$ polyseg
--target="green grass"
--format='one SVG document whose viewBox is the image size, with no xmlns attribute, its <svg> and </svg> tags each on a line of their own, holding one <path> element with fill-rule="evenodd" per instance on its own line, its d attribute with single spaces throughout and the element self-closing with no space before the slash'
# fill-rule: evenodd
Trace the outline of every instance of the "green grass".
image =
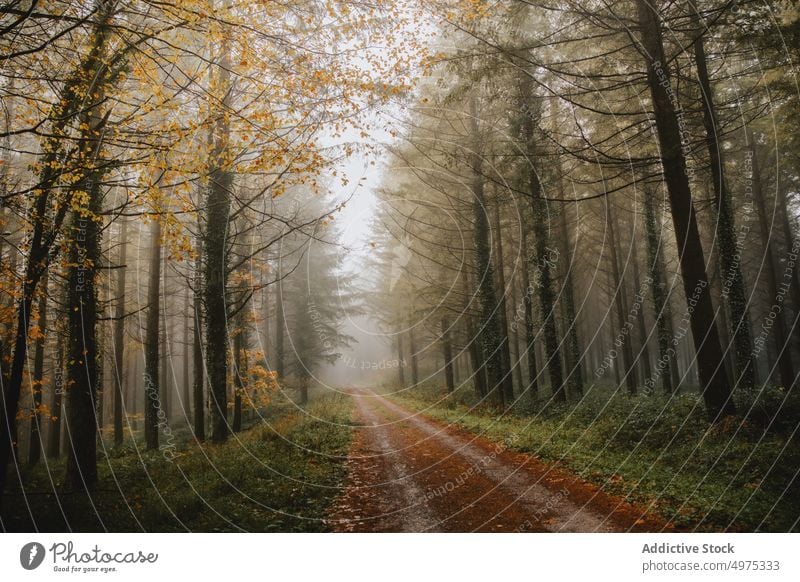
<svg viewBox="0 0 800 582">
<path fill-rule="evenodd" d="M 505 414 L 493 408 L 477 405 L 470 389 L 464 388 L 447 397 L 439 386 L 430 385 L 392 397 L 400 403 L 434 417 L 564 467 L 610 492 L 648 505 L 680 529 L 747 531 L 798 531 L 800 515 L 800 436 L 796 431 L 800 416 L 800 397 L 777 389 L 767 389 L 756 395 L 741 395 L 738 403 L 743 415 L 712 427 L 706 419 L 700 396 L 690 393 L 673 396 L 658 395 L 630 398 L 608 388 L 593 388 L 581 401 L 555 406 L 522 398 Z"/>
<path fill-rule="evenodd" d="M 272 405 L 265 422 L 261 422 L 222 445 L 192 445 L 185 435 L 176 430 L 177 453 L 173 462 L 157 451 L 144 452 L 128 442 L 98 459 L 99 471 L 98 489 L 89 500 L 85 495 L 53 495 L 50 476 L 58 483 L 64 472 L 63 462 L 49 465 L 49 473 L 42 465 L 24 474 L 25 492 L 35 515 L 30 517 L 20 487 L 12 488 L 3 500 L 3 527 L 10 531 L 104 531 L 271 531 L 324 531 L 328 529 L 323 519 L 346 474 L 344 462 L 350 441 L 351 400 L 338 394 L 315 399 L 306 408 L 307 415 L 287 403 Z"/>
</svg>

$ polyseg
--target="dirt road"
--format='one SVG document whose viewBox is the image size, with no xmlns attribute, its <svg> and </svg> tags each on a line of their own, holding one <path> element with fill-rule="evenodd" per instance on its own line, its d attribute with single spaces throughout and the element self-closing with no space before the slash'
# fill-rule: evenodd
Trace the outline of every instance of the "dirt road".
<svg viewBox="0 0 800 582">
<path fill-rule="evenodd" d="M 330 519 L 335 530 L 351 532 L 580 532 L 661 531 L 665 524 L 654 517 L 643 514 L 642 510 L 610 495 L 562 470 L 553 468 L 530 456 L 512 451 L 503 445 L 442 424 L 407 410 L 371 391 L 361 390 L 354 392 L 358 425 L 348 460 L 349 474 L 347 487 L 335 505 Z"/>
</svg>

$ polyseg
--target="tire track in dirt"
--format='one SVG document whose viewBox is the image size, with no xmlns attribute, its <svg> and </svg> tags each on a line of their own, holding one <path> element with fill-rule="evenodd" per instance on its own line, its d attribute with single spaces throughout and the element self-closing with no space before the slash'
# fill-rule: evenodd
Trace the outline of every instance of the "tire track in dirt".
<svg viewBox="0 0 800 582">
<path fill-rule="evenodd" d="M 442 424 L 410 411 L 370 391 L 353 391 L 358 427 L 352 443 L 348 464 L 349 474 L 346 488 L 334 505 L 329 520 L 335 530 L 346 532 L 491 532 L 580 532 L 661 531 L 666 524 L 625 501 L 607 494 L 561 469 L 546 465 L 534 457 L 509 450 L 506 446 Z"/>
</svg>

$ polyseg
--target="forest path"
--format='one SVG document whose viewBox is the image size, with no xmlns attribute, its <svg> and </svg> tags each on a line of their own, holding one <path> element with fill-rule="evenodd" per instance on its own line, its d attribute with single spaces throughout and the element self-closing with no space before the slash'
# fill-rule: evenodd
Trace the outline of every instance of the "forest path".
<svg viewBox="0 0 800 582">
<path fill-rule="evenodd" d="M 438 422 L 404 408 L 370 390 L 352 390 L 358 424 L 348 459 L 349 474 L 346 488 L 334 505 L 329 521 L 335 530 L 345 532 L 512 532 L 516 531 L 557 532 L 661 531 L 665 523 L 621 499 L 604 493 L 594 486 L 561 469 L 550 466 L 531 456 L 509 450 L 506 446 Z"/>
</svg>

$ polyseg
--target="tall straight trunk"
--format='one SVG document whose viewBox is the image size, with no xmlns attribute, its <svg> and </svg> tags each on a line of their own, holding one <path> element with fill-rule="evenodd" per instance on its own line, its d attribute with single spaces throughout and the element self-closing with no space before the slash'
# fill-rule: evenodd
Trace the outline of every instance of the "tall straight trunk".
<svg viewBox="0 0 800 582">
<path fill-rule="evenodd" d="M 552 262 L 549 231 L 551 214 L 548 207 L 548 201 L 542 196 L 542 186 L 535 165 L 537 157 L 536 138 L 536 127 L 532 115 L 525 115 L 522 124 L 523 137 L 525 142 L 527 171 L 526 179 L 533 220 L 534 252 L 532 262 L 537 274 L 536 282 L 538 294 L 547 368 L 555 401 L 565 401 L 566 397 L 557 324 L 555 293 L 553 286 L 553 271 L 556 266 Z M 523 105 L 531 111 L 535 110 L 532 105 L 536 98 L 533 92 L 532 76 L 524 74 L 521 81 Z"/>
<path fill-rule="evenodd" d="M 480 308 L 480 328 L 478 332 L 481 346 L 484 355 L 489 393 L 502 405 L 505 399 L 504 386 L 504 379 L 506 375 L 503 364 L 503 343 L 500 316 L 500 307 L 495 288 L 495 276 L 491 258 L 491 249 L 490 232 L 487 214 L 488 210 L 484 190 L 484 181 L 481 170 L 483 159 L 476 150 L 471 161 L 473 174 L 471 187 L 473 198 L 474 243 L 476 267 L 478 279 L 478 297 Z M 477 123 L 473 117 L 473 139 L 477 140 Z M 472 107 L 476 109 L 474 101 Z"/>
<path fill-rule="evenodd" d="M 529 264 L 526 260 L 521 267 L 522 284 L 524 288 L 523 295 L 526 354 L 528 377 L 527 389 L 531 398 L 537 398 L 539 390 L 538 375 L 538 369 L 536 359 L 536 335 L 534 329 L 533 306 L 533 298 L 535 291 L 530 282 Z M 524 256 L 528 253 L 527 227 L 523 224 L 521 243 Z"/>
<path fill-rule="evenodd" d="M 168 315 L 167 303 L 170 291 L 169 288 L 169 280 L 167 273 L 166 258 L 162 252 L 162 260 L 161 269 L 162 275 L 161 308 L 160 319 L 161 317 L 160 332 L 160 348 L 159 371 L 160 377 L 159 384 L 161 405 L 164 420 L 168 422 L 171 417 L 172 351 L 171 347 L 172 335 L 168 330 L 171 321 Z"/>
<path fill-rule="evenodd" d="M 513 383 L 513 376 L 511 370 L 510 340 L 507 310 L 506 294 L 507 290 L 505 274 L 505 269 L 502 238 L 502 230 L 500 218 L 500 209 L 499 200 L 495 200 L 493 218 L 494 223 L 496 258 L 497 289 L 501 292 L 498 303 L 499 317 L 499 323 L 501 338 L 501 355 L 504 374 L 502 380 L 503 400 L 507 403 L 512 403 L 514 398 Z"/>
<path fill-rule="evenodd" d="M 104 406 L 106 402 L 104 387 L 107 360 L 106 357 L 106 330 L 104 324 L 98 323 L 98 329 L 96 333 L 97 355 L 97 383 L 96 412 L 98 429 L 97 436 L 98 440 L 102 440 L 105 417 Z M 109 298 L 101 296 L 98 300 L 100 304 L 107 302 Z M 104 287 L 99 289 L 100 292 L 105 291 Z"/>
<path fill-rule="evenodd" d="M 790 186 L 787 184 L 782 187 L 777 187 L 776 192 L 778 197 L 777 201 L 780 207 L 781 223 L 785 245 L 788 253 L 792 254 L 796 254 L 799 247 L 794 230 L 791 223 L 789 203 L 787 193 L 787 191 Z M 791 286 L 792 302 L 796 313 L 800 312 L 800 269 L 796 268 L 791 271 Z M 795 333 L 800 332 L 799 326 Z"/>
<path fill-rule="evenodd" d="M 640 275 L 637 250 L 635 246 L 632 250 L 633 273 L 635 290 L 637 294 L 635 298 L 637 327 L 641 346 L 636 359 L 641 362 L 645 381 L 651 380 L 653 374 L 650 357 L 649 342 L 649 336 L 645 320 L 644 311 L 644 296 L 638 296 L 642 288 L 642 283 Z"/>
<path fill-rule="evenodd" d="M 160 336 L 160 293 L 162 256 L 161 227 L 161 217 L 156 217 L 152 224 L 150 269 L 148 287 L 148 304 L 146 322 L 145 353 L 144 392 L 144 431 L 147 450 L 159 449 L 159 424 L 160 418 L 164 413 L 161 405 L 159 384 L 160 360 L 159 340 Z"/>
<path fill-rule="evenodd" d="M 766 274 L 770 298 L 774 306 L 778 306 L 778 312 L 774 318 L 775 340 L 777 351 L 777 361 L 782 384 L 787 390 L 793 386 L 795 379 L 795 372 L 791 357 L 791 350 L 790 339 L 785 319 L 785 305 L 782 298 L 788 285 L 784 277 L 780 274 L 773 241 L 771 234 L 771 226 L 764 192 L 757 147 L 754 136 L 747 131 L 748 157 L 751 164 L 750 170 L 752 177 L 752 192 L 759 221 L 759 231 L 767 265 Z"/>
<path fill-rule="evenodd" d="M 116 445 L 120 445 L 124 440 L 123 425 L 124 392 L 125 330 L 126 275 L 127 271 L 127 222 L 123 219 L 120 226 L 120 234 L 118 262 L 116 281 L 116 302 L 114 328 L 114 368 L 115 387 L 113 407 L 114 441 Z"/>
<path fill-rule="evenodd" d="M 79 154 L 84 166 L 80 180 L 76 182 L 75 189 L 88 195 L 86 206 L 87 215 L 81 212 L 73 212 L 72 238 L 69 276 L 68 313 L 67 400 L 67 421 L 69 440 L 69 450 L 64 487 L 69 491 L 93 491 L 97 481 L 97 463 L 96 456 L 98 429 L 102 414 L 98 409 L 98 393 L 102 376 L 98 332 L 98 318 L 99 312 L 97 279 L 102 260 L 102 205 L 104 169 L 100 158 L 103 148 L 103 133 L 110 111 L 103 115 L 99 107 L 93 107 L 79 115 L 82 129 Z M 101 87 L 92 94 L 99 104 L 104 102 L 104 91 Z"/>
<path fill-rule="evenodd" d="M 34 371 L 32 381 L 32 399 L 33 409 L 30 427 L 28 463 L 32 466 L 36 465 L 40 459 L 42 446 L 41 411 L 43 389 L 44 369 L 45 349 L 47 338 L 48 321 L 47 304 L 48 300 L 47 295 L 47 278 L 46 274 L 41 283 L 42 291 L 38 304 L 38 320 L 37 325 L 39 332 L 36 342 L 34 358 Z"/>
<path fill-rule="evenodd" d="M 788 183 L 787 185 L 776 189 L 778 198 L 777 200 L 780 206 L 780 210 L 782 227 L 787 253 L 794 256 L 793 260 L 797 261 L 797 256 L 800 245 L 798 245 L 790 217 L 790 209 L 787 195 Z M 793 268 L 791 274 L 791 290 L 792 302 L 796 319 L 800 313 L 800 273 L 798 268 Z M 800 325 L 794 330 L 794 334 L 800 333 Z"/>
<path fill-rule="evenodd" d="M 71 207 L 72 196 L 77 189 L 69 189 L 65 200 L 60 200 L 58 208 L 51 212 L 52 199 L 63 170 L 61 163 L 64 140 L 69 133 L 69 126 L 79 115 L 88 120 L 92 113 L 86 110 L 86 99 L 89 94 L 101 94 L 108 77 L 104 74 L 103 57 L 107 46 L 108 32 L 105 26 L 115 5 L 98 1 L 96 19 L 90 34 L 91 42 L 79 65 L 67 79 L 48 117 L 49 123 L 48 135 L 41 149 L 45 153 L 40 162 L 41 172 L 31 206 L 33 220 L 28 246 L 27 260 L 14 316 L 15 322 L 13 350 L 5 381 L 0 384 L 2 395 L 0 399 L 0 495 L 5 489 L 8 465 L 12 452 L 12 438 L 17 432 L 16 417 L 27 358 L 28 334 L 33 303 L 38 287 L 53 255 L 53 251 Z M 95 144 L 103 127 L 91 125 L 83 134 L 83 144 Z M 99 103 L 103 99 L 93 99 Z"/>
<path fill-rule="evenodd" d="M 6 365 L 8 325 L 4 323 L 3 327 L 3 331 L 0 335 L 0 378 L 5 382 L 7 372 Z M 10 232 L 6 210 L 5 203 L 0 200 L 0 233 Z M 0 276 L 5 276 L 5 245 L 6 237 L 0 234 Z M 5 184 L 7 180 L 8 162 L 5 155 L 0 154 L 0 162 L 0 184 Z M 0 300 L 0 306 L 4 311 L 14 304 L 7 302 L 8 298 L 4 295 Z M 10 136 L 6 141 L 7 151 L 10 151 Z M 9 276 L 14 272 L 9 269 Z M 16 253 L 15 248 L 10 251 Z M 0 418 L 0 422 L 5 419 Z"/>
<path fill-rule="evenodd" d="M 98 427 L 97 400 L 98 378 L 98 349 L 96 336 L 98 313 L 96 279 L 101 257 L 100 243 L 101 229 L 94 217 L 99 215 L 101 190 L 99 180 L 94 179 L 89 190 L 89 206 L 90 218 L 75 214 L 71 235 L 74 241 L 70 251 L 68 310 L 67 400 L 68 452 L 65 486 L 70 491 L 93 490 L 97 481 L 96 458 L 96 439 Z"/>
<path fill-rule="evenodd" d="M 263 341 L 262 346 L 265 359 L 264 363 L 265 367 L 267 363 L 273 356 L 273 349 L 271 335 L 272 331 L 271 318 L 271 294 L 270 290 L 272 286 L 268 284 L 264 286 L 262 297 L 262 311 L 264 320 L 263 327 Z M 265 262 L 269 265 L 269 256 L 265 255 Z"/>
<path fill-rule="evenodd" d="M 299 404 L 304 405 L 308 403 L 309 396 L 309 392 L 308 388 L 309 384 L 309 378 L 305 375 L 300 378 L 300 393 Z"/>
<path fill-rule="evenodd" d="M 509 327 L 509 331 L 511 336 L 512 360 L 513 364 L 511 371 L 516 380 L 515 384 L 517 393 L 522 394 L 526 389 L 523 375 L 522 358 L 522 348 L 520 338 L 520 332 L 518 322 L 518 295 L 519 281 L 518 277 L 512 276 L 511 293 L 511 304 L 514 309 L 512 323 Z"/>
<path fill-rule="evenodd" d="M 49 425 L 49 429 L 47 447 L 47 457 L 54 459 L 59 458 L 61 446 L 62 408 L 64 389 L 64 349 L 63 330 L 60 326 L 56 326 L 56 350 L 53 377 L 51 384 L 53 394 L 51 411 L 52 421 Z"/>
<path fill-rule="evenodd" d="M 203 254 L 202 243 L 202 238 L 197 236 L 197 257 L 195 263 L 195 271 L 193 295 L 193 358 L 193 429 L 196 440 L 201 441 L 205 440 L 205 401 L 204 392 L 205 379 L 202 343 L 203 319 L 202 296 L 202 258 Z"/>
<path fill-rule="evenodd" d="M 233 174 L 228 167 L 230 132 L 229 113 L 231 89 L 230 54 L 230 41 L 226 38 L 222 44 L 218 73 L 218 84 L 222 97 L 213 134 L 213 146 L 209 189 L 206 208 L 205 278 L 206 364 L 208 376 L 211 406 L 212 441 L 218 443 L 226 441 L 231 430 L 228 420 L 228 348 L 227 305 L 226 297 L 229 263 L 227 234 L 229 226 L 232 188 L 234 184 Z"/>
<path fill-rule="evenodd" d="M 475 337 L 476 332 L 474 323 L 470 322 L 468 332 L 470 339 L 468 349 L 473 375 L 474 386 L 477 394 L 480 398 L 484 398 L 487 394 L 488 389 L 486 380 L 485 367 L 479 342 Z"/>
<path fill-rule="evenodd" d="M 419 378 L 418 357 L 416 349 L 416 345 L 413 326 L 409 327 L 409 347 L 411 362 L 412 382 L 412 386 L 417 387 L 419 384 Z"/>
<path fill-rule="evenodd" d="M 466 327 L 468 342 L 468 347 L 469 357 L 472 368 L 472 374 L 474 387 L 478 396 L 482 399 L 488 395 L 488 389 L 485 363 L 481 346 L 477 323 L 478 317 L 469 312 L 466 318 Z M 471 300 L 474 296 L 475 282 L 471 269 L 462 269 L 463 293 L 465 300 L 463 310 L 466 314 L 470 309 Z"/>
<path fill-rule="evenodd" d="M 447 316 L 443 316 L 440 323 L 441 327 L 441 339 L 447 392 L 452 393 L 455 389 L 455 384 L 453 368 L 453 364 L 452 345 L 450 335 L 450 324 Z"/>
<path fill-rule="evenodd" d="M 183 319 L 182 382 L 182 407 L 183 415 L 188 423 L 189 411 L 191 408 L 191 391 L 190 362 L 192 345 L 190 325 L 190 315 L 192 311 L 192 300 L 189 286 L 187 285 L 184 292 L 183 311 Z"/>
<path fill-rule="evenodd" d="M 713 245 L 710 250 L 709 279 L 711 290 L 712 302 L 716 299 L 715 308 L 718 319 L 718 327 L 721 344 L 724 350 L 726 371 L 727 376 L 738 381 L 736 366 L 735 348 L 732 338 L 733 330 L 729 322 L 727 304 L 725 297 L 726 292 L 723 286 L 721 260 L 719 256 L 719 245 Z M 711 231 L 716 227 L 712 222 Z"/>
<path fill-rule="evenodd" d="M 283 381 L 285 373 L 285 338 L 286 326 L 284 304 L 282 281 L 283 276 L 282 263 L 282 257 L 278 256 L 278 287 L 276 295 L 275 348 L 275 370 L 280 380 Z"/>
<path fill-rule="evenodd" d="M 405 359 L 404 355 L 402 334 L 397 332 L 396 337 L 396 345 L 398 357 L 398 378 L 401 388 L 405 387 L 406 383 L 405 378 Z"/>
<path fill-rule="evenodd" d="M 560 237 L 562 242 L 564 286 L 563 291 L 563 304 L 565 323 L 565 331 L 568 343 L 568 376 L 571 385 L 576 395 L 583 395 L 583 377 L 581 363 L 581 352 L 577 326 L 574 291 L 571 238 L 566 219 L 566 204 L 560 211 Z M 562 199 L 564 199 L 563 184 L 560 190 Z M 559 184 L 563 183 L 560 179 Z"/>
<path fill-rule="evenodd" d="M 233 339 L 234 383 L 234 406 L 232 428 L 234 432 L 239 432 L 242 428 L 242 393 L 245 388 L 244 376 L 245 372 L 243 364 L 243 353 L 244 335 L 243 318 L 240 318 L 240 327 L 237 331 Z"/>
<path fill-rule="evenodd" d="M 617 235 L 618 223 L 614 209 L 609 208 L 611 219 L 608 230 L 609 236 L 609 248 L 611 255 L 612 290 L 616 311 L 618 331 L 614 343 L 621 342 L 623 365 L 623 377 L 627 387 L 628 395 L 635 395 L 637 391 L 637 379 L 631 344 L 631 325 L 627 322 L 628 306 L 626 290 L 619 263 L 619 245 Z"/>
<path fill-rule="evenodd" d="M 615 358 L 612 363 L 612 366 L 614 370 L 615 378 L 615 383 L 617 387 L 621 386 L 622 380 L 622 375 L 620 369 L 619 358 Z M 614 320 L 614 318 L 609 318 L 610 324 L 610 345 L 612 346 L 615 344 L 618 333 Z"/>
<path fill-rule="evenodd" d="M 735 413 L 730 384 L 725 373 L 723 352 L 720 343 L 705 265 L 705 255 L 701 243 L 688 175 L 688 167 L 682 147 L 682 134 L 675 103 L 672 101 L 675 94 L 670 88 L 670 77 L 663 45 L 660 19 L 656 8 L 646 0 L 637 0 L 637 6 L 643 52 L 659 141 L 664 176 L 668 191 L 686 299 L 691 308 L 690 321 L 695 347 L 702 392 L 709 417 L 715 421 L 726 415 Z"/>
<path fill-rule="evenodd" d="M 671 347 L 673 335 L 671 308 L 666 287 L 663 248 L 659 239 L 659 231 L 656 224 L 655 202 L 652 197 L 653 193 L 646 193 L 644 199 L 645 226 L 648 256 L 650 283 L 659 348 L 659 373 L 664 391 L 671 394 L 678 386 L 677 354 Z"/>
<path fill-rule="evenodd" d="M 737 383 L 740 387 L 748 389 L 754 386 L 754 373 L 752 360 L 753 346 L 748 309 L 747 292 L 741 268 L 741 251 L 737 235 L 733 210 L 731 206 L 731 195 L 725 179 L 724 159 L 720 144 L 720 132 L 708 69 L 703 32 L 697 32 L 693 47 L 694 57 L 703 108 L 703 121 L 710 164 L 717 218 L 717 234 L 719 242 L 719 256 L 722 273 L 723 296 L 727 301 L 733 338 Z M 694 16 L 695 24 L 699 24 L 699 17 L 696 12 Z"/>
</svg>

